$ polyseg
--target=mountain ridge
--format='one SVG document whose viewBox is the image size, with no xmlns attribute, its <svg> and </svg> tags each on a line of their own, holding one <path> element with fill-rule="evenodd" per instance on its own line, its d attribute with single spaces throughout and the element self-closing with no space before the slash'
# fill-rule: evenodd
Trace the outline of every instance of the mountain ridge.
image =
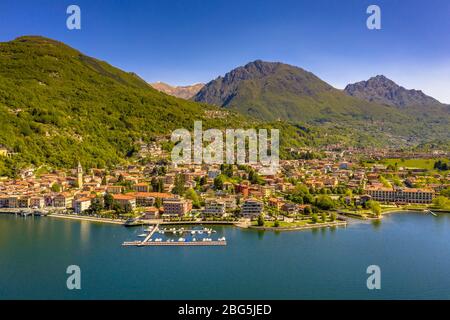
<svg viewBox="0 0 450 320">
<path fill-rule="evenodd" d="M 425 94 L 420 90 L 410 89 L 406 89 L 383 75 L 377 75 L 366 80 L 347 85 L 344 90 L 349 95 L 366 101 L 380 103 L 403 108 L 404 107 L 412 106 L 427 107 L 431 106 L 442 105 L 438 100 Z"/>
<path fill-rule="evenodd" d="M 179 98 L 186 99 L 190 99 L 198 93 L 204 85 L 203 83 L 197 83 L 192 85 L 180 86 L 173 86 L 169 84 L 162 82 L 157 82 L 148 84 L 157 90 L 165 93 Z"/>
<path fill-rule="evenodd" d="M 268 123 L 228 110 L 167 95 L 153 88 L 134 73 L 121 70 L 103 61 L 85 55 L 79 51 L 61 42 L 39 36 L 24 36 L 8 42 L 0 42 L 0 146 L 18 155 L 11 158 L 0 156 L 0 175 L 16 176 L 23 167 L 47 165 L 62 168 L 72 167 L 80 161 L 83 167 L 109 168 L 135 161 L 140 145 L 154 141 L 161 143 L 176 129 L 182 128 L 192 131 L 195 121 L 202 121 L 204 129 L 213 128 L 275 128 L 280 129 L 280 144 L 284 150 L 286 146 L 293 147 L 330 140 L 318 133 L 312 138 L 313 131 L 292 126 L 282 122 Z"/>
<path fill-rule="evenodd" d="M 401 108 L 353 97 L 343 90 L 336 89 L 310 72 L 298 67 L 278 62 L 268 62 L 257 60 L 234 69 L 206 84 L 192 100 L 213 104 L 226 109 L 233 110 L 264 120 L 284 120 L 295 124 L 300 122 L 322 127 L 326 130 L 332 130 L 337 127 L 344 127 L 351 128 L 355 133 L 371 135 L 375 139 L 385 139 L 387 144 L 414 145 L 433 140 L 446 141 L 450 139 L 447 127 L 450 123 L 450 116 L 445 107 L 439 107 L 428 110 L 424 110 L 416 106 L 409 108 Z"/>
</svg>

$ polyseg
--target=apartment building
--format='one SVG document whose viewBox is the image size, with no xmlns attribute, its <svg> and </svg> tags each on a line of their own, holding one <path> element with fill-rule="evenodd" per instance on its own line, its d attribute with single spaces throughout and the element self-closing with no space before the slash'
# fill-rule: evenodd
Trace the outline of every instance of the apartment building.
<svg viewBox="0 0 450 320">
<path fill-rule="evenodd" d="M 73 200 L 73 196 L 67 193 L 59 193 L 61 194 L 57 194 L 53 199 L 53 205 L 54 207 L 63 208 L 71 208 L 72 206 Z"/>
<path fill-rule="evenodd" d="M 132 189 L 137 192 L 141 192 L 145 193 L 150 191 L 150 188 L 148 183 L 139 183 L 132 186 Z"/>
<path fill-rule="evenodd" d="M 119 204 L 122 209 L 126 208 L 127 206 L 132 210 L 134 210 L 136 207 L 136 200 L 135 196 L 119 194 L 113 194 L 113 199 Z"/>
<path fill-rule="evenodd" d="M 191 200 L 187 200 L 176 198 L 165 198 L 164 200 L 163 198 L 164 215 L 173 216 L 182 216 L 186 214 L 192 210 L 192 202 Z"/>
<path fill-rule="evenodd" d="M 243 216 L 247 218 L 251 218 L 259 216 L 263 211 L 263 202 L 260 201 L 255 199 L 247 199 L 243 204 L 241 212 Z"/>
<path fill-rule="evenodd" d="M 74 201 L 74 209 L 75 213 L 79 214 L 89 209 L 89 208 L 91 204 L 91 198 L 85 197 L 84 198 L 80 198 Z"/>
<path fill-rule="evenodd" d="M 377 201 L 384 202 L 407 203 L 426 204 L 431 203 L 435 195 L 435 191 L 431 189 L 419 188 L 391 188 L 381 187 L 375 188 L 366 188 L 365 192 L 372 197 L 372 199 Z"/>
<path fill-rule="evenodd" d="M 225 201 L 214 199 L 206 199 L 205 204 L 205 208 L 204 212 L 203 212 L 205 216 L 221 216 L 225 215 L 226 211 L 226 205 Z"/>
</svg>

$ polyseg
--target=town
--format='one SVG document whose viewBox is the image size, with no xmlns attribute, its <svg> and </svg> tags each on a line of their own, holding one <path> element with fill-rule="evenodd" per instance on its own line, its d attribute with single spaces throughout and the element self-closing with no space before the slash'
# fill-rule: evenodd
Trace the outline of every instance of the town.
<svg viewBox="0 0 450 320">
<path fill-rule="evenodd" d="M 380 219 L 383 213 L 406 209 L 419 210 L 450 210 L 450 172 L 444 159 L 449 156 L 445 152 L 435 153 L 432 160 L 425 155 L 394 151 L 389 153 L 383 150 L 364 150 L 334 146 L 317 150 L 296 150 L 296 160 L 280 160 L 278 171 L 271 175 L 260 175 L 261 165 L 170 164 L 161 148 L 154 144 L 140 147 L 142 153 L 160 156 L 144 164 L 139 162 L 111 169 L 92 168 L 85 171 L 80 163 L 72 170 L 45 170 L 41 168 L 24 170 L 17 179 L 2 178 L 0 182 L 0 211 L 6 213 L 36 213 L 63 216 L 93 217 L 100 221 L 113 221 L 131 224 L 164 222 L 169 223 L 226 223 L 253 228 L 274 229 L 300 229 L 312 227 L 339 225 L 345 223 L 345 217 L 364 219 Z M 419 164 L 416 168 L 408 162 Z M 5 153 L 0 156 L 13 156 Z"/>
</svg>

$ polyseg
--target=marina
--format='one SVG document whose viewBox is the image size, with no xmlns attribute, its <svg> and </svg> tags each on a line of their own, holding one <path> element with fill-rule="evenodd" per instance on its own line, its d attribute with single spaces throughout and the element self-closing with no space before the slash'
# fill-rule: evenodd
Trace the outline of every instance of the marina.
<svg viewBox="0 0 450 320">
<path fill-rule="evenodd" d="M 221 237 L 216 240 L 209 238 L 210 234 L 218 232 L 211 228 L 191 229 L 185 229 L 184 227 L 178 228 L 169 228 L 159 229 L 159 224 L 157 225 L 148 227 L 144 231 L 149 233 L 137 234 L 138 237 L 144 238 L 144 240 L 126 241 L 122 243 L 122 246 L 223 246 L 227 244 L 225 237 Z M 174 235 L 185 235 L 190 237 L 190 239 L 183 237 L 176 239 L 169 238 Z M 154 234 L 163 235 L 168 234 L 169 236 L 164 238 L 158 237 L 153 239 Z M 198 239 L 194 236 L 198 235 Z"/>
<path fill-rule="evenodd" d="M 137 247 L 144 246 L 223 246 L 227 245 L 227 241 L 193 241 L 185 242 L 165 241 L 143 242 L 139 241 L 135 241 L 133 242 L 125 242 L 121 245 L 124 246 L 139 246 Z"/>
</svg>

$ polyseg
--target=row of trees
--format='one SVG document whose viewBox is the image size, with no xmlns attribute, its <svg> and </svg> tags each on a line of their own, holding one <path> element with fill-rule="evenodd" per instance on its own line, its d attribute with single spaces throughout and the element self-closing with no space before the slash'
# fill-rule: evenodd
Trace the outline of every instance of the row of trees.
<svg viewBox="0 0 450 320">
<path fill-rule="evenodd" d="M 122 214 L 127 214 L 132 212 L 132 207 L 128 204 L 123 207 L 115 200 L 111 194 L 107 193 L 102 197 L 97 197 L 91 200 L 91 205 L 85 213 L 89 215 L 100 215 L 103 211 L 107 210 L 112 215 L 116 217 Z"/>
</svg>

